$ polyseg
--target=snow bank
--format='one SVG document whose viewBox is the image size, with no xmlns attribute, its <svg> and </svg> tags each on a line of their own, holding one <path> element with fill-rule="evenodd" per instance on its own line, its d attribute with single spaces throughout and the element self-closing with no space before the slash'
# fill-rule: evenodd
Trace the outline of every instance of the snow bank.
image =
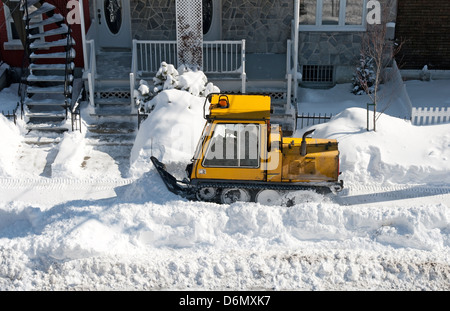
<svg viewBox="0 0 450 311">
<path fill-rule="evenodd" d="M 192 157 L 204 126 L 203 109 L 205 98 L 192 95 L 188 92 L 172 89 L 170 90 L 164 90 L 151 100 L 149 104 L 155 107 L 148 117 L 141 125 L 131 152 L 130 161 L 130 175 L 136 177 L 140 176 L 152 168 L 150 157 L 152 155 L 164 162 L 188 162 Z"/>
<path fill-rule="evenodd" d="M 384 208 L 341 206 L 323 198 L 320 202 L 308 202 L 289 207 L 269 207 L 254 203 L 237 203 L 230 205 L 181 201 L 167 201 L 160 204 L 149 202 L 140 204 L 119 202 L 111 199 L 100 202 L 68 202 L 46 210 L 17 204 L 3 207 L 0 228 L 0 240 L 0 290 L 96 290 L 100 289 L 145 290 L 344 290 L 448 290 L 449 230 L 450 213 L 447 206 L 408 207 Z"/>
<path fill-rule="evenodd" d="M 332 118 L 331 122 L 310 127 L 317 129 L 312 136 L 338 139 L 341 156 L 341 177 L 346 183 L 363 184 L 375 183 L 379 185 L 388 185 L 393 183 L 426 184 L 450 184 L 450 124 L 427 126 L 414 126 L 410 122 L 383 114 L 378 120 L 376 125 L 377 131 L 367 131 L 367 113 L 365 109 L 357 108 L 349 108 Z M 372 129 L 373 114 L 370 114 L 370 129 Z M 296 134 L 301 135 L 308 129 L 304 129 Z"/>
<path fill-rule="evenodd" d="M 0 290 L 304 290 L 414 290 L 449 291 L 450 259 L 450 189 L 449 176 L 450 124 L 416 127 L 405 121 L 384 115 L 378 120 L 376 132 L 366 130 L 366 110 L 358 108 L 339 109 L 352 102 L 339 102 L 350 92 L 335 88 L 333 107 L 342 111 L 328 123 L 316 126 L 314 137 L 337 138 L 341 154 L 341 169 L 346 188 L 339 194 L 326 196 L 304 191 L 293 192 L 296 204 L 292 206 L 266 206 L 256 203 L 217 204 L 184 200 L 168 191 L 151 165 L 149 156 L 153 155 L 182 169 L 193 153 L 203 127 L 203 98 L 175 89 L 163 91 L 154 98 L 155 109 L 141 125 L 132 153 L 131 166 L 139 179 L 124 181 L 116 171 L 118 166 L 94 166 L 81 171 L 75 183 L 49 178 L 37 178 L 43 170 L 30 169 L 31 165 L 17 165 L 16 171 L 7 172 L 11 178 L 0 178 Z M 100 162 L 105 161 L 104 152 L 81 147 L 84 139 L 76 133 L 68 133 L 60 143 L 54 146 L 59 149 L 52 167 L 53 173 L 64 175 L 66 171 L 78 172 L 80 155 L 72 148 L 79 147 Z M 17 145 L 23 141 L 19 129 L 0 115 L 0 173 L 4 174 L 17 156 Z M 415 193 L 417 183 L 446 183 L 438 193 L 410 195 Z M 93 173 L 104 176 L 115 176 L 114 183 L 86 182 Z M 47 158 L 47 147 L 38 154 L 37 148 L 27 148 L 27 158 Z M 368 190 L 386 185 L 387 190 L 374 193 L 361 188 L 362 183 Z M 34 178 L 28 182 L 14 180 L 25 174 Z M 321 90 L 323 102 L 329 103 L 330 93 Z M 308 129 L 296 132 L 298 136 Z"/>
<path fill-rule="evenodd" d="M 78 131 L 72 132 L 65 132 L 56 157 L 52 164 L 52 177 L 57 178 L 75 178 L 80 177 L 81 164 L 84 156 L 86 147 L 85 134 L 83 134 Z"/>
<path fill-rule="evenodd" d="M 1 114 L 0 115 L 0 147 L 0 177 L 9 177 L 14 176 L 15 169 L 16 163 L 16 159 L 17 151 L 23 139 L 19 129 L 16 125 Z"/>
</svg>

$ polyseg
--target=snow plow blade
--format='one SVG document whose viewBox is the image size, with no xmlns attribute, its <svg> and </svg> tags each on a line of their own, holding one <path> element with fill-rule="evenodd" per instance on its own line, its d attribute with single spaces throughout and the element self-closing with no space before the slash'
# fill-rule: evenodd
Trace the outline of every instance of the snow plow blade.
<svg viewBox="0 0 450 311">
<path fill-rule="evenodd" d="M 164 183 L 169 191 L 177 195 L 179 195 L 185 198 L 187 198 L 189 192 L 187 187 L 182 186 L 180 181 L 179 181 L 173 176 L 169 173 L 167 171 L 165 165 L 158 160 L 158 159 L 153 156 L 151 156 L 151 160 L 156 169 Z"/>
</svg>

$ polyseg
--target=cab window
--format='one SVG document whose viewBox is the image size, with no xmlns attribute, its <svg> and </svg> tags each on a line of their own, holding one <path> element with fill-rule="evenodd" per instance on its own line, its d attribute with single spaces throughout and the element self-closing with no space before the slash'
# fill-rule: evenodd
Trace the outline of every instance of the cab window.
<svg viewBox="0 0 450 311">
<path fill-rule="evenodd" d="M 258 167 L 260 162 L 260 142 L 260 126 L 257 124 L 230 124 L 220 123 L 216 125 L 208 146 L 203 163 L 203 167 Z"/>
</svg>

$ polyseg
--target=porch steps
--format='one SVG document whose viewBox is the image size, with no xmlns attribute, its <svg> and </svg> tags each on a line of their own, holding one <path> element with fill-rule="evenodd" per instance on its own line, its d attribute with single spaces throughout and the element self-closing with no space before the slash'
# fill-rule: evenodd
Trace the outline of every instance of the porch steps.
<svg viewBox="0 0 450 311">
<path fill-rule="evenodd" d="M 30 13 L 26 14 L 27 12 L 24 13 L 23 19 L 24 21 L 29 20 L 30 20 L 35 17 L 48 13 L 51 13 L 48 15 L 53 15 L 51 14 L 55 9 L 56 7 L 53 5 L 46 2 L 44 2 L 39 8 Z M 30 3 L 27 10 L 25 9 L 22 11 L 28 11 L 30 8 L 31 6 Z M 36 1 L 32 4 L 34 5 L 38 3 L 40 1 Z"/>
<path fill-rule="evenodd" d="M 120 171 L 124 178 L 128 175 L 131 151 L 134 144 L 138 128 L 137 119 L 137 115 L 133 112 L 130 99 L 126 98 L 115 97 L 112 95 L 107 98 L 96 98 L 94 110 L 89 116 L 87 127 L 86 140 L 87 144 L 100 151 L 109 154 L 117 164 Z"/>
<path fill-rule="evenodd" d="M 30 45 L 30 49 L 34 50 L 37 49 L 48 49 L 54 47 L 64 47 L 68 45 L 75 45 L 75 42 L 72 38 L 69 44 L 67 39 L 62 39 L 60 40 L 48 42 L 44 42 L 32 43 Z"/>
<path fill-rule="evenodd" d="M 65 86 L 63 85 L 59 85 L 55 86 L 43 87 L 33 86 L 29 86 L 27 89 L 27 93 L 30 94 L 39 94 L 37 93 L 44 94 L 64 94 L 65 90 Z M 32 82 L 48 82 L 45 80 L 35 80 Z M 71 92 L 70 88 L 68 92 Z"/>
<path fill-rule="evenodd" d="M 22 1 L 20 8 L 20 9 L 22 12 L 25 8 L 25 6 L 26 4 L 28 8 L 29 7 L 33 6 L 42 0 L 29 0 L 27 1 Z"/>
<path fill-rule="evenodd" d="M 74 78 L 74 76 L 72 75 L 63 76 L 59 75 L 30 75 L 27 77 L 27 81 L 30 82 L 63 82 L 67 80 L 68 81 L 72 82 Z"/>
<path fill-rule="evenodd" d="M 66 64 L 37 64 L 34 63 L 30 64 L 29 68 L 31 71 L 48 70 L 66 70 Z M 75 66 L 73 62 L 70 62 L 67 67 L 67 69 L 72 70 L 76 69 L 75 68 Z"/>
<path fill-rule="evenodd" d="M 37 123 L 27 127 L 27 130 L 30 131 L 48 132 L 55 133 L 63 133 L 69 130 L 68 129 L 67 127 L 52 125 L 47 124 L 49 123 Z"/>
<path fill-rule="evenodd" d="M 45 53 L 36 53 L 34 52 L 30 54 L 30 58 L 34 60 L 39 59 L 61 59 L 65 60 L 66 58 L 73 59 L 75 58 L 76 53 L 74 49 L 72 49 L 68 52 L 70 53 L 63 52 Z"/>
<path fill-rule="evenodd" d="M 50 36 L 58 35 L 63 34 L 67 34 L 69 30 L 67 25 L 63 24 L 62 24 L 59 28 L 50 30 L 42 33 L 33 34 L 32 36 L 31 34 L 27 37 L 30 39 L 36 39 L 45 37 Z"/>
<path fill-rule="evenodd" d="M 48 25 L 53 24 L 57 24 L 57 25 L 63 22 L 64 21 L 64 17 L 60 14 L 54 14 L 54 15 L 39 22 L 30 22 L 27 28 L 31 29 Z"/>
<path fill-rule="evenodd" d="M 25 63 L 23 69 L 22 86 L 23 90 L 21 101 L 23 105 L 28 130 L 35 133 L 34 136 L 45 136 L 62 133 L 68 130 L 65 124 L 69 109 L 72 103 L 72 97 L 74 78 L 74 64 L 75 52 L 74 48 L 75 42 L 71 35 L 70 25 L 66 24 L 64 17 L 57 12 L 56 6 L 44 1 L 29 0 L 21 5 L 24 20 L 28 26 L 26 28 L 28 45 L 26 49 L 29 63 Z M 39 16 L 43 17 L 40 22 L 33 22 L 32 19 Z"/>
</svg>

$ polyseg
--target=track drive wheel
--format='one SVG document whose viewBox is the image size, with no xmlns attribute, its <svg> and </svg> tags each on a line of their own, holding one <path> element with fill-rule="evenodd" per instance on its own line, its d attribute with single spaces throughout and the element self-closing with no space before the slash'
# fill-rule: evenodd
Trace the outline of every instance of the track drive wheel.
<svg viewBox="0 0 450 311">
<path fill-rule="evenodd" d="M 283 204 L 282 203 L 282 196 L 280 192 L 275 190 L 267 189 L 263 189 L 265 190 L 261 190 L 256 194 L 255 201 L 263 205 L 275 206 Z"/>
<path fill-rule="evenodd" d="M 250 202 L 251 198 L 250 192 L 249 191 L 245 189 L 233 188 L 226 188 L 222 190 L 220 197 L 220 199 L 221 203 L 226 204 L 230 204 L 236 202 Z"/>
<path fill-rule="evenodd" d="M 212 187 L 201 187 L 203 188 L 199 188 L 196 193 L 196 198 L 200 201 L 211 201 L 216 198 L 217 192 L 218 192 L 216 188 Z"/>
</svg>

